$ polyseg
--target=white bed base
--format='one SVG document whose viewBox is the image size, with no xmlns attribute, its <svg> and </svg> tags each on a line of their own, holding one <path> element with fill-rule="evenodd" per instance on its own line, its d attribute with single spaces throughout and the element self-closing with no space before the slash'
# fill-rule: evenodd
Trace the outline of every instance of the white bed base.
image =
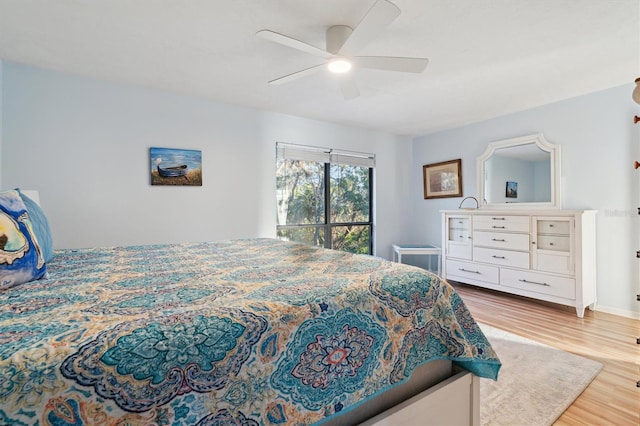
<svg viewBox="0 0 640 426">
<path fill-rule="evenodd" d="M 444 426 L 448 425 L 455 426 L 469 425 L 476 426 L 480 424 L 480 378 L 467 371 L 460 371 L 447 379 L 429 388 L 407 400 L 360 424 L 360 426 L 395 426 L 404 425 L 409 426 L 425 425 Z"/>
</svg>

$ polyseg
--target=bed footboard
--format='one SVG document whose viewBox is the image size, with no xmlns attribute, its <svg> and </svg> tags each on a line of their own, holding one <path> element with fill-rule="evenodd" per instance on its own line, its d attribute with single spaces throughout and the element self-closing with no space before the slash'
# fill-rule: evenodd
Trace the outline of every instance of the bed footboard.
<svg viewBox="0 0 640 426">
<path fill-rule="evenodd" d="M 434 425 L 442 426 L 447 425 L 469 425 L 476 426 L 480 424 L 479 401 L 479 378 L 468 371 L 461 371 L 456 374 L 407 400 L 364 422 L 360 426 Z"/>
</svg>

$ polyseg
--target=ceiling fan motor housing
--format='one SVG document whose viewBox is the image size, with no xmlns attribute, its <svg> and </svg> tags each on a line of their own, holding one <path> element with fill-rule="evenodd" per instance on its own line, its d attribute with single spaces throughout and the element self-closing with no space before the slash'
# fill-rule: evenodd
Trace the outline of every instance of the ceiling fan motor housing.
<svg viewBox="0 0 640 426">
<path fill-rule="evenodd" d="M 338 54 L 340 50 L 353 31 L 351 27 L 344 25 L 336 25 L 328 28 L 326 32 L 326 50 L 330 53 L 334 54 Z"/>
</svg>

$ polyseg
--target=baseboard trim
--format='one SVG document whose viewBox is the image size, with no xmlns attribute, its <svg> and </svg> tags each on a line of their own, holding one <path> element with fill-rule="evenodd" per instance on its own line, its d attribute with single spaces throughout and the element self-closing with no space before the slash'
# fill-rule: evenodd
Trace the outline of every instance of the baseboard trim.
<svg viewBox="0 0 640 426">
<path fill-rule="evenodd" d="M 532 298 L 528 297 L 492 289 L 477 286 L 472 284 L 468 284 L 452 280 L 447 281 L 455 288 L 458 286 L 462 286 L 489 292 L 507 297 L 511 297 L 518 298 L 549 306 L 561 306 L 566 309 L 575 309 L 569 306 Z M 634 319 L 640 319 L 640 312 L 638 311 L 627 310 L 608 306 L 601 305 L 596 302 L 594 310 L 600 312 L 624 317 Z"/>
<path fill-rule="evenodd" d="M 621 316 L 634 319 L 640 319 L 640 312 L 621 309 L 619 308 L 604 306 L 596 304 L 595 311 Z"/>
</svg>

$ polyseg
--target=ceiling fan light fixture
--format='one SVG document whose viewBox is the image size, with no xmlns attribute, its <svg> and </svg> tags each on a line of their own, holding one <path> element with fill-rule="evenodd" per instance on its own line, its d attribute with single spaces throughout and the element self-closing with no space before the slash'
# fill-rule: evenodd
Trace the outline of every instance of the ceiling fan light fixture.
<svg viewBox="0 0 640 426">
<path fill-rule="evenodd" d="M 262 38 L 299 51 L 325 59 L 322 63 L 269 81 L 268 85 L 279 85 L 326 69 L 333 74 L 339 74 L 333 78 L 339 81 L 341 91 L 345 100 L 352 99 L 360 95 L 356 83 L 352 80 L 350 72 L 352 68 L 365 68 L 386 71 L 391 71 L 413 73 L 423 73 L 428 63 L 428 58 L 420 58 L 385 56 L 358 56 L 358 52 L 375 38 L 400 15 L 400 9 L 389 0 L 369 0 L 374 3 L 354 28 L 346 25 L 333 25 L 326 29 L 325 45 L 326 49 L 322 49 L 300 40 L 268 29 L 258 31 L 256 35 Z"/>
<path fill-rule="evenodd" d="M 333 58 L 329 60 L 327 66 L 330 72 L 339 74 L 348 72 L 352 69 L 352 65 L 351 61 L 347 60 L 348 59 L 337 57 L 339 58 Z"/>
</svg>

